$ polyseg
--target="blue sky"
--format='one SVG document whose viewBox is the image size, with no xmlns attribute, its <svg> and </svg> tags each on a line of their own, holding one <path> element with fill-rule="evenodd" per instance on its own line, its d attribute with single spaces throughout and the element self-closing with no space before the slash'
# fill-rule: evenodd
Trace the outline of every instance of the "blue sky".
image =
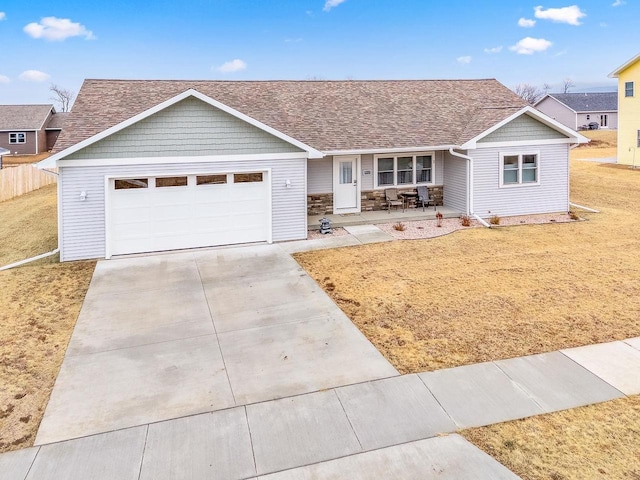
<svg viewBox="0 0 640 480">
<path fill-rule="evenodd" d="M 430 2 L 426 0 L 151 0 L 109 1 L 66 0 L 62 2 L 10 0 L 0 3 L 0 104 L 49 102 L 51 82 L 77 92 L 84 78 L 204 79 L 250 80 L 275 79 L 369 79 L 496 78 L 509 87 L 525 82 L 540 86 L 548 82 L 556 91 L 564 78 L 570 77 L 576 85 L 573 91 L 602 87 L 616 88 L 607 74 L 640 52 L 639 0 L 596 0 L 548 3 L 503 0 Z"/>
</svg>

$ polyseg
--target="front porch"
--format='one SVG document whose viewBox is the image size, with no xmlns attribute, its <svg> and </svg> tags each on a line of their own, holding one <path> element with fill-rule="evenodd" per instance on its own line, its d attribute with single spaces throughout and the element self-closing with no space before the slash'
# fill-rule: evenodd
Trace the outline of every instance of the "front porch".
<svg viewBox="0 0 640 480">
<path fill-rule="evenodd" d="M 460 217 L 463 213 L 455 209 L 445 206 L 438 206 L 435 211 L 433 206 L 426 208 L 424 212 L 421 208 L 408 208 L 403 212 L 401 208 L 398 209 L 392 208 L 390 212 L 386 210 L 363 211 L 358 213 L 342 214 L 308 215 L 308 230 L 316 230 L 320 228 L 320 219 L 327 217 L 331 222 L 331 226 L 335 228 L 345 226 L 370 224 L 393 223 L 405 221 L 414 221 L 435 219 L 436 212 L 441 212 L 444 218 L 455 218 Z"/>
</svg>

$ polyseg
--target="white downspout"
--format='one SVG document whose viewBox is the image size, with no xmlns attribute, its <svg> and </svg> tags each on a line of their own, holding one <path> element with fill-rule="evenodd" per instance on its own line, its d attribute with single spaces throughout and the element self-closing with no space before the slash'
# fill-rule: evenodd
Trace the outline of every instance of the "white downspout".
<svg viewBox="0 0 640 480">
<path fill-rule="evenodd" d="M 468 210 L 467 214 L 474 217 L 477 220 L 484 226 L 491 229 L 491 225 L 479 216 L 474 213 L 473 188 L 473 157 L 463 154 L 456 152 L 453 149 L 456 147 L 449 147 L 449 153 L 453 156 L 467 160 L 468 178 L 468 192 L 469 197 L 468 202 Z"/>
</svg>

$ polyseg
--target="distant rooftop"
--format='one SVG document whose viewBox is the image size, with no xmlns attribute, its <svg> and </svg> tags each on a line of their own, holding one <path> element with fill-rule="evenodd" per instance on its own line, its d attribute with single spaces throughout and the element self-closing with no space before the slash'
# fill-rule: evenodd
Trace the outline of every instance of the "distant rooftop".
<svg viewBox="0 0 640 480">
<path fill-rule="evenodd" d="M 562 94 L 558 93 L 549 94 L 549 96 L 554 98 L 567 106 L 577 112 L 615 111 L 618 111 L 618 96 L 617 92 L 598 92 L 596 93 L 566 93 Z"/>
<path fill-rule="evenodd" d="M 0 130 L 38 130 L 42 128 L 43 124 L 53 107 L 51 104 L 37 104 L 33 105 L 0 105 Z"/>
</svg>

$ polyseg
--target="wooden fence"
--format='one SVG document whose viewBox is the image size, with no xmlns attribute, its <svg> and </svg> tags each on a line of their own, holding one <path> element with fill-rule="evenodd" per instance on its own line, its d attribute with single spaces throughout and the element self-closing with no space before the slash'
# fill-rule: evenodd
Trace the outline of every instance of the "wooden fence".
<svg viewBox="0 0 640 480">
<path fill-rule="evenodd" d="M 12 167 L 5 166 L 0 172 L 0 202 L 5 201 L 43 187 L 57 182 L 57 177 L 44 172 L 29 164 Z"/>
</svg>

